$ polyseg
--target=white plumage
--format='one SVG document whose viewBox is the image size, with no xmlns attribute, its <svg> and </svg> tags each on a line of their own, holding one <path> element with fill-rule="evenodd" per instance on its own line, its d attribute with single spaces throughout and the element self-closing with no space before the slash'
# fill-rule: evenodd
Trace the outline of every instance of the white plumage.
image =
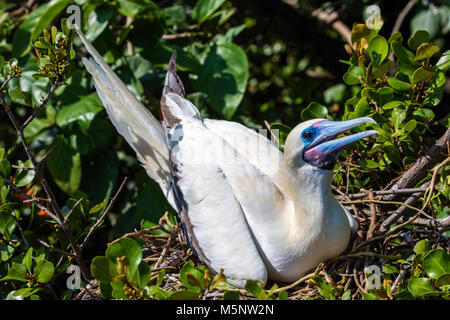
<svg viewBox="0 0 450 320">
<path fill-rule="evenodd" d="M 81 32 L 77 31 L 92 58 L 83 60 L 88 71 L 92 74 L 97 91 L 111 120 L 118 131 L 132 147 L 151 178 L 157 181 L 172 206 L 179 212 L 188 240 L 201 259 L 216 273 L 223 269 L 230 283 L 242 287 L 247 279 L 256 279 L 265 282 L 269 278 L 277 281 L 292 282 L 322 261 L 342 253 L 348 244 L 351 232 L 356 228 L 356 223 L 352 217 L 333 196 L 330 189 L 332 171 L 329 167 L 333 160 L 346 145 L 376 132 L 372 131 L 335 140 L 338 132 L 372 120 L 365 118 L 344 122 L 334 122 L 317 119 L 302 123 L 292 130 L 286 141 L 284 154 L 267 138 L 237 123 L 217 120 L 202 119 L 196 107 L 184 97 L 184 89 L 176 73 L 176 67 L 173 60 L 166 78 L 162 101 L 162 109 L 165 119 L 163 125 L 133 96 L 84 36 Z M 309 130 L 315 139 L 308 140 Z"/>
</svg>

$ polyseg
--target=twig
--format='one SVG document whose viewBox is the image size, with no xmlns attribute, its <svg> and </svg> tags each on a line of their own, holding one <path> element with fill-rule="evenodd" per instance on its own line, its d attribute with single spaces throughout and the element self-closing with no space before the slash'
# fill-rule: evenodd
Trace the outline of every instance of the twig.
<svg viewBox="0 0 450 320">
<path fill-rule="evenodd" d="M 59 223 L 59 218 L 56 216 L 44 206 L 37 201 L 32 199 L 18 187 L 9 179 L 4 176 L 4 175 L 0 173 L 0 177 L 11 187 L 18 193 L 26 199 L 31 201 L 32 200 L 33 204 L 37 206 L 40 209 L 44 211 L 47 215 L 58 223 Z"/>
<path fill-rule="evenodd" d="M 320 8 L 318 8 L 312 12 L 312 16 L 325 23 L 331 25 L 331 27 L 337 31 L 350 45 L 352 45 L 351 40 L 351 31 L 342 21 L 338 20 L 338 13 L 335 11 L 329 14 Z"/>
<path fill-rule="evenodd" d="M 50 200 L 45 198 L 39 197 L 33 197 L 35 198 L 27 199 L 26 199 L 21 202 L 26 203 L 39 201 L 46 202 L 50 202 Z"/>
<path fill-rule="evenodd" d="M 177 226 L 172 226 L 171 224 L 172 230 L 165 246 L 164 247 L 162 252 L 156 264 L 155 263 L 155 268 L 158 268 L 167 255 L 168 252 L 173 242 L 177 235 L 179 227 Z M 160 225 L 163 229 L 163 220 L 166 220 L 166 222 L 170 223 L 169 219 L 168 218 L 168 212 L 166 212 L 160 220 L 159 226 Z"/>
<path fill-rule="evenodd" d="M 393 34 L 399 31 L 404 20 L 406 16 L 416 3 L 416 1 L 414 0 L 410 0 L 402 10 L 399 14 L 396 20 L 391 34 Z"/>
<path fill-rule="evenodd" d="M 273 291 L 275 293 L 277 293 L 281 291 L 291 289 L 308 280 L 315 276 L 321 271 L 324 266 L 324 265 L 322 262 L 315 270 L 314 272 L 307 275 L 303 277 L 291 284 L 287 286 L 278 288 Z"/>
<path fill-rule="evenodd" d="M 83 242 L 80 246 L 80 250 L 82 251 L 88 241 L 96 229 L 102 222 L 104 220 L 106 216 L 109 212 L 126 182 L 127 181 L 127 177 L 126 176 L 122 182 L 122 183 L 114 196 L 111 200 L 108 206 L 102 215 L 91 228 L 87 235 L 86 236 Z"/>
<path fill-rule="evenodd" d="M 446 227 L 450 226 L 450 216 L 448 216 L 448 217 L 440 219 L 426 219 L 418 218 L 412 222 L 415 224 L 430 227 Z"/>
<path fill-rule="evenodd" d="M 398 195 L 403 194 L 410 194 L 419 192 L 423 192 L 422 193 L 426 191 L 426 188 L 422 187 L 418 188 L 407 188 L 403 189 L 385 190 L 372 191 L 374 196 L 378 196 L 396 194 Z M 366 193 L 358 193 L 356 194 L 347 194 L 346 196 L 351 200 L 366 198 L 369 195 Z"/>
<path fill-rule="evenodd" d="M 64 217 L 53 192 L 40 169 L 40 162 L 37 162 L 30 149 L 24 134 L 24 125 L 31 122 L 40 110 L 42 110 L 49 100 L 54 91 L 62 83 L 54 82 L 49 93 L 40 106 L 27 120 L 23 125 L 19 127 L 18 122 L 13 113 L 5 101 L 0 90 L 0 104 L 4 109 L 15 129 L 29 160 L 30 160 L 35 172 L 35 176 L 42 186 L 50 202 L 54 214 L 45 208 L 44 212 L 45 212 L 60 225 L 68 240 L 78 262 L 82 273 L 87 282 L 90 279 L 89 272 L 85 264 L 80 250 L 70 229 L 64 221 Z"/>
<path fill-rule="evenodd" d="M 264 123 L 266 127 L 269 131 L 271 134 L 271 139 L 272 137 L 275 141 L 274 142 L 278 147 L 279 145 L 279 141 L 277 137 L 273 132 L 271 129 L 271 127 L 269 123 L 265 120 L 264 119 Z"/>
<path fill-rule="evenodd" d="M 66 224 L 71 215 L 75 210 L 76 207 L 80 204 L 83 199 L 84 198 L 80 198 L 73 206 L 70 210 L 68 214 L 66 216 L 64 220 L 64 221 Z"/>
<path fill-rule="evenodd" d="M 406 271 L 405 269 L 401 269 L 398 276 L 396 278 L 391 288 L 391 294 L 394 295 L 396 294 L 399 283 L 401 282 L 404 277 L 406 273 Z"/>
<path fill-rule="evenodd" d="M 405 202 L 406 205 L 403 205 L 400 207 L 394 212 L 382 223 L 381 227 L 381 231 L 388 229 L 390 225 L 391 225 L 396 222 L 399 218 L 405 214 L 409 206 L 413 205 L 418 199 L 427 189 L 431 181 L 424 184 L 423 184 L 421 188 L 416 190 L 420 190 L 420 191 L 413 193 Z"/>
<path fill-rule="evenodd" d="M 74 254 L 69 252 L 64 251 L 56 248 L 50 245 L 44 241 L 40 239 L 37 239 L 39 243 L 40 243 L 45 247 L 53 251 L 62 255 L 73 257 L 74 257 Z"/>
<path fill-rule="evenodd" d="M 369 228 L 366 235 L 366 239 L 368 239 L 372 237 L 376 227 L 376 211 L 375 204 L 376 203 L 372 202 L 370 204 L 370 214 L 371 212 L 370 219 L 370 223 Z M 369 191 L 369 200 L 374 200 L 373 197 L 373 192 Z"/>
<path fill-rule="evenodd" d="M 356 253 L 352 253 L 336 257 L 336 258 L 330 260 L 330 261 L 334 261 L 342 259 L 357 257 L 357 258 L 374 257 L 381 259 L 390 260 L 395 260 L 401 258 L 401 256 L 391 255 L 384 255 L 372 252 L 354 252 Z"/>
<path fill-rule="evenodd" d="M 17 218 L 14 213 L 14 211 L 12 211 L 11 214 L 15 221 L 21 235 L 23 241 L 27 248 L 30 248 L 30 246 L 28 242 L 22 229 L 18 219 Z"/>
<path fill-rule="evenodd" d="M 445 154 L 447 146 L 450 142 L 450 128 L 448 128 L 442 137 L 436 141 L 436 143 L 427 151 L 425 155 L 418 159 L 411 168 L 401 175 L 400 179 L 391 187 L 391 190 L 408 188 L 413 187 L 423 179 L 425 178 L 429 170 L 433 168 L 436 164 L 443 160 L 446 156 Z M 397 194 L 391 194 L 383 198 L 386 200 L 392 200 L 396 198 Z"/>
<path fill-rule="evenodd" d="M 51 86 L 50 90 L 48 94 L 39 107 L 34 110 L 33 112 L 27 119 L 20 127 L 20 131 L 23 131 L 31 122 L 46 105 L 50 99 L 54 92 L 59 86 L 60 84 L 57 82 L 53 82 Z"/>
</svg>

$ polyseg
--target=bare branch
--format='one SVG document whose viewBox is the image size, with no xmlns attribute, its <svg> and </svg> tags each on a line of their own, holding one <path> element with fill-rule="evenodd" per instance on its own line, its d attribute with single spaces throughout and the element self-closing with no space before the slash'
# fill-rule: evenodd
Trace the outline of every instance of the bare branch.
<svg viewBox="0 0 450 320">
<path fill-rule="evenodd" d="M 106 216 L 109 212 L 117 198 L 119 194 L 123 188 L 127 180 L 127 177 L 125 177 L 122 183 L 114 196 L 111 200 L 108 206 L 102 215 L 91 228 L 89 231 L 80 247 L 80 250 L 84 250 L 83 249 L 95 230 L 102 222 L 105 218 Z"/>
</svg>

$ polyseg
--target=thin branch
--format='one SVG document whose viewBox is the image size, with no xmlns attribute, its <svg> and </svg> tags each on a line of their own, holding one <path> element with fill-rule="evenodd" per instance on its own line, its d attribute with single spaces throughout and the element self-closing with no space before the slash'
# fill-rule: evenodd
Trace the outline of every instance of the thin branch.
<svg viewBox="0 0 450 320">
<path fill-rule="evenodd" d="M 408 208 L 408 206 L 414 205 L 414 204 L 418 199 L 427 189 L 431 181 L 422 185 L 421 188 L 415 189 L 418 191 L 414 193 L 405 201 L 406 206 L 405 204 L 400 207 L 394 212 L 382 223 L 381 228 L 382 231 L 389 228 L 389 226 L 396 222 L 399 218 L 405 214 Z"/>
<path fill-rule="evenodd" d="M 384 190 L 372 191 L 374 196 L 378 196 L 395 194 L 397 195 L 406 194 L 421 193 L 425 192 L 427 188 L 425 187 L 422 187 L 418 188 L 408 188 L 402 189 Z M 355 194 L 346 194 L 346 198 L 347 197 L 351 200 L 362 199 L 368 197 L 368 193 L 359 193 Z"/>
<path fill-rule="evenodd" d="M 73 206 L 70 210 L 68 214 L 66 216 L 64 220 L 64 223 L 68 223 L 67 222 L 71 215 L 75 210 L 76 207 L 80 204 L 83 199 L 84 198 L 80 198 Z"/>
<path fill-rule="evenodd" d="M 43 245 L 45 247 L 53 251 L 62 255 L 73 257 L 76 256 L 73 253 L 67 252 L 56 248 L 50 245 L 44 241 L 40 239 L 37 239 L 39 243 Z"/>
<path fill-rule="evenodd" d="M 45 107 L 52 96 L 54 92 L 59 86 L 60 85 L 56 82 L 53 82 L 51 86 L 50 90 L 48 94 L 39 107 L 34 110 L 33 112 L 27 119 L 20 127 L 20 130 L 23 131 L 31 122 L 38 114 L 41 110 Z"/>
<path fill-rule="evenodd" d="M 322 262 L 315 270 L 315 271 L 303 277 L 296 281 L 291 284 L 284 287 L 277 288 L 277 289 L 272 292 L 276 293 L 281 292 L 281 291 L 291 289 L 306 281 L 319 274 L 320 270 L 324 267 L 324 264 Z"/>
<path fill-rule="evenodd" d="M 312 16 L 325 23 L 331 25 L 331 27 L 337 31 L 350 45 L 352 45 L 351 40 L 351 31 L 341 20 L 337 20 L 339 19 L 338 13 L 335 11 L 331 13 L 326 12 L 320 8 L 318 8 L 312 12 Z"/>
<path fill-rule="evenodd" d="M 24 126 L 20 127 L 13 113 L 5 101 L 0 91 L 0 104 L 4 109 L 15 129 L 29 160 L 30 160 L 35 172 L 35 176 L 42 186 L 49 200 L 54 213 L 54 214 L 45 208 L 44 212 L 45 212 L 60 225 L 70 244 L 80 267 L 82 273 L 87 282 L 90 279 L 89 272 L 84 263 L 81 252 L 69 227 L 65 224 L 63 215 L 53 192 L 40 169 L 40 163 L 37 162 L 31 151 L 24 135 Z M 38 109 L 41 110 L 48 102 L 55 89 L 61 85 L 60 83 L 53 83 L 52 88 L 47 96 L 43 101 L 41 105 Z M 37 114 L 36 110 L 28 119 L 24 124 L 31 122 Z"/>
<path fill-rule="evenodd" d="M 414 0 L 410 0 L 402 10 L 399 14 L 396 20 L 391 34 L 393 34 L 399 31 L 404 20 L 406 16 L 416 3 L 416 1 Z"/>
<path fill-rule="evenodd" d="M 391 190 L 409 188 L 413 187 L 423 179 L 425 178 L 429 170 L 433 168 L 436 164 L 444 160 L 448 155 L 445 155 L 446 149 L 450 142 L 450 128 L 448 128 L 442 137 L 438 139 L 434 145 L 426 152 L 426 154 L 417 160 L 412 167 L 402 174 L 400 178 L 391 188 Z M 396 198 L 397 194 L 391 194 L 383 198 L 386 200 L 392 200 Z"/>
<path fill-rule="evenodd" d="M 106 216 L 109 212 L 117 198 L 119 194 L 123 188 L 127 180 L 127 177 L 125 177 L 122 183 L 114 196 L 111 200 L 108 206 L 102 215 L 91 228 L 85 238 L 83 242 L 80 246 L 80 251 L 82 251 L 88 241 L 96 229 L 102 222 L 105 218 Z"/>
</svg>

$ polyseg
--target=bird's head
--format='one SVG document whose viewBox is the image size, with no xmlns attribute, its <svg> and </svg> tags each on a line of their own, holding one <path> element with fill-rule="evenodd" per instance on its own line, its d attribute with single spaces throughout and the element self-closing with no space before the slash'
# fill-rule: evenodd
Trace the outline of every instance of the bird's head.
<svg viewBox="0 0 450 320">
<path fill-rule="evenodd" d="M 337 137 L 340 133 L 365 123 L 376 123 L 372 118 L 365 117 L 344 121 L 333 121 L 322 119 L 314 119 L 301 123 L 294 128 L 287 138 L 285 145 L 285 154 L 295 167 L 300 167 L 306 164 L 324 170 L 332 170 L 335 163 L 339 155 L 346 147 L 360 139 L 376 134 L 376 130 L 370 130 L 338 138 Z"/>
</svg>

